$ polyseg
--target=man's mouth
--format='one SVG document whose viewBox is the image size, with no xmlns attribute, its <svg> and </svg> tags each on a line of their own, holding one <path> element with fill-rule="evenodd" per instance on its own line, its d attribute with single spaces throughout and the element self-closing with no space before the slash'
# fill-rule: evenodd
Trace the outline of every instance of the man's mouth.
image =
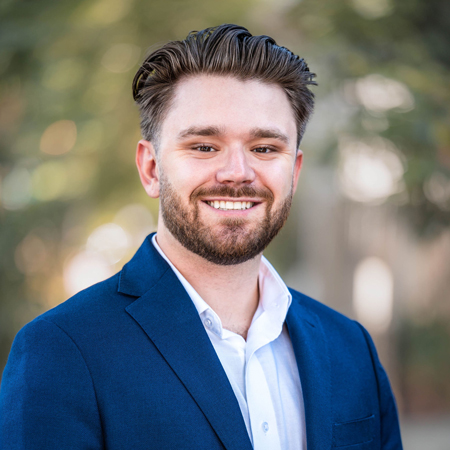
<svg viewBox="0 0 450 450">
<path fill-rule="evenodd" d="M 216 209 L 223 210 L 245 210 L 250 208 L 254 206 L 256 202 L 240 201 L 206 201 L 207 204 L 212 207 Z"/>
</svg>

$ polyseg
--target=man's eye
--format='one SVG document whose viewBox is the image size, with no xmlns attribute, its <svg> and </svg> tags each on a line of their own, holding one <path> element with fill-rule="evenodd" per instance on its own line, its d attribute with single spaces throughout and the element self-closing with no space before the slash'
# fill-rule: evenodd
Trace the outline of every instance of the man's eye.
<svg viewBox="0 0 450 450">
<path fill-rule="evenodd" d="M 272 152 L 272 149 L 268 147 L 260 147 L 253 149 L 254 152 L 259 153 L 268 153 Z"/>
<path fill-rule="evenodd" d="M 203 152 L 214 152 L 216 151 L 213 147 L 205 145 L 203 145 L 195 147 L 196 150 Z"/>
</svg>

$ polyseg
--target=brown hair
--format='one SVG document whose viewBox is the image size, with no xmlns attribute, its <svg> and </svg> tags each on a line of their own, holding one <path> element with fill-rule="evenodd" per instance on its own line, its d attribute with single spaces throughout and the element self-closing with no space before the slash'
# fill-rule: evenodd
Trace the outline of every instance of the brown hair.
<svg viewBox="0 0 450 450">
<path fill-rule="evenodd" d="M 298 144 L 302 138 L 306 124 L 313 110 L 314 102 L 314 94 L 309 90 L 308 85 L 316 85 L 315 74 L 310 72 L 304 60 L 284 47 L 278 46 L 273 38 L 263 35 L 253 37 L 246 28 L 231 24 L 224 24 L 217 27 L 208 28 L 201 31 L 191 31 L 183 41 L 171 41 L 149 55 L 138 70 L 133 81 L 133 96 L 140 109 L 142 134 L 145 139 L 157 141 L 159 129 L 172 100 L 176 84 L 183 77 L 198 74 L 209 74 L 233 76 L 241 80 L 256 80 L 279 85 L 284 89 L 293 108 L 296 119 Z"/>
</svg>

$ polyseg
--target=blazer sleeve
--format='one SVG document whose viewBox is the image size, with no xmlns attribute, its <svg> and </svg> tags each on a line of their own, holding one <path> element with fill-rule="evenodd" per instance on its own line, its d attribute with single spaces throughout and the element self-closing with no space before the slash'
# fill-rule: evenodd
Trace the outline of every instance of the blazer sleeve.
<svg viewBox="0 0 450 450">
<path fill-rule="evenodd" d="M 397 410 L 395 401 L 387 375 L 379 360 L 375 346 L 368 332 L 358 323 L 362 331 L 370 351 L 378 384 L 378 392 L 380 409 L 381 445 L 381 450 L 402 450 L 402 444 Z"/>
<path fill-rule="evenodd" d="M 44 319 L 37 319 L 24 327 L 15 338 L 3 376 L 0 393 L 0 448 L 4 450 L 46 450 L 50 449 L 69 450 L 98 450 L 103 448 L 100 418 L 93 383 L 87 366 L 80 351 L 72 339 L 57 325 Z"/>
</svg>

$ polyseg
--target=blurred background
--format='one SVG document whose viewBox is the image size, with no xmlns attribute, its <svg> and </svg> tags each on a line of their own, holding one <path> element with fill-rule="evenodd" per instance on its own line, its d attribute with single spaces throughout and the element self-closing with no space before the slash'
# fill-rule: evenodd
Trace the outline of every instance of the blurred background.
<svg viewBox="0 0 450 450">
<path fill-rule="evenodd" d="M 27 322 L 82 289 L 115 273 L 127 262 L 147 234 L 156 228 L 158 204 L 146 196 L 134 165 L 135 146 L 140 137 L 138 113 L 131 96 L 131 81 L 146 52 L 172 39 L 182 39 L 190 31 L 228 22 L 246 26 L 254 34 L 266 34 L 306 59 L 318 82 L 316 110 L 301 146 L 306 159 L 290 220 L 265 253 L 291 286 L 362 322 L 370 330 L 392 383 L 399 406 L 405 450 L 450 450 L 450 2 L 444 0 L 229 0 L 225 3 L 201 0 L 40 0 L 1 0 L 0 13 L 0 374 L 4 367 L 14 335 Z"/>
</svg>

